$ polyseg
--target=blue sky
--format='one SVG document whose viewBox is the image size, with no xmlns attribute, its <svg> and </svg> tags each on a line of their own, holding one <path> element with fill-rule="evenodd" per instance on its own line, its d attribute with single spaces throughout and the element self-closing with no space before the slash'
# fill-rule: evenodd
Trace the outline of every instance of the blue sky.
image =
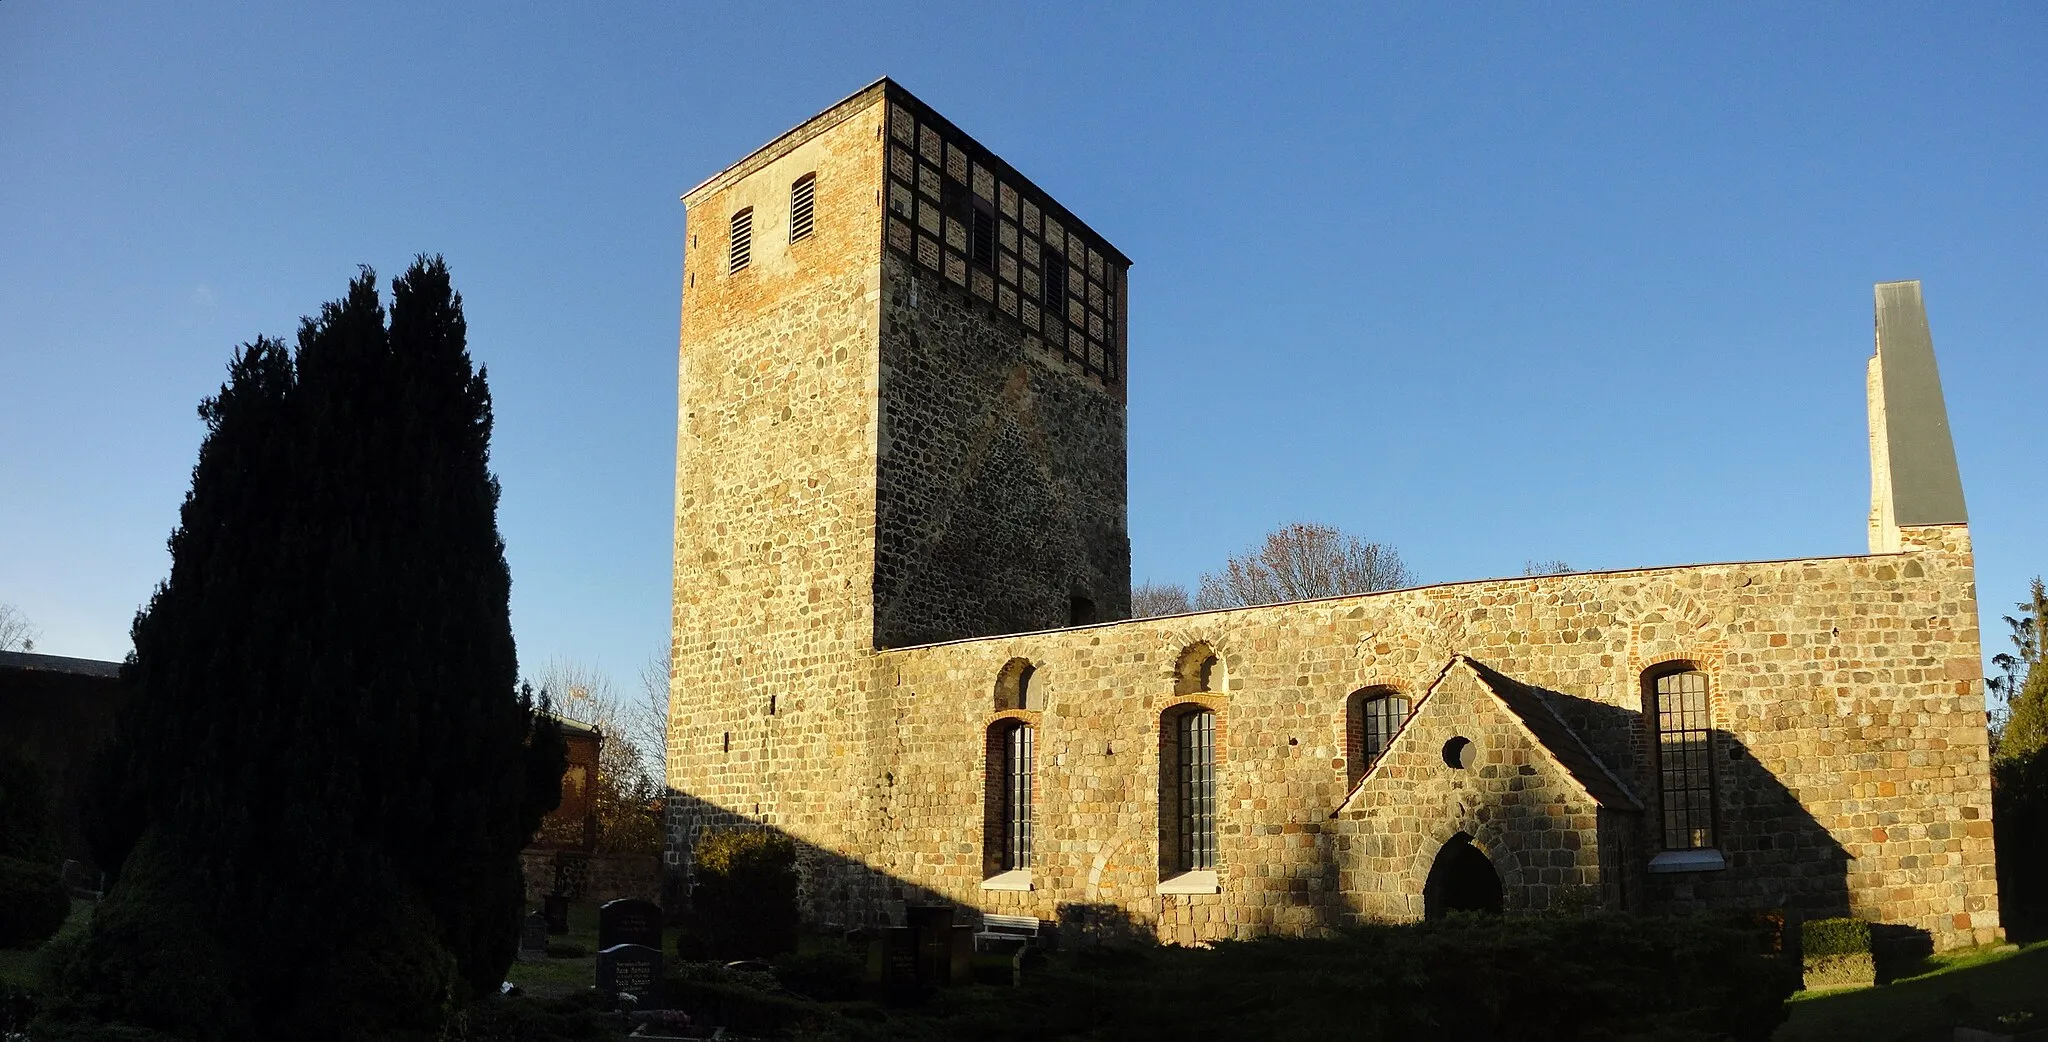
<svg viewBox="0 0 2048 1042">
<path fill-rule="evenodd" d="M 389 277 L 421 250 L 448 256 L 497 399 L 496 455 L 522 667 L 575 658 L 627 680 L 666 645 L 683 190 L 880 74 L 895 77 L 1050 191 L 1131 257 L 1131 527 L 1137 578 L 1188 582 L 1280 522 L 1320 520 L 1396 545 L 1423 582 L 1515 574 L 1533 557 L 1593 568 L 1861 553 L 1868 493 L 1863 391 L 1874 281 L 1923 278 L 1976 538 L 1987 651 L 2005 647 L 1998 617 L 2048 563 L 2041 415 L 2048 398 L 2048 8 L 2040 5 L 1304 5 L 1291 13 L 1159 5 L 511 5 L 132 3 L 112 5 L 0 2 L 0 598 L 30 615 L 48 653 L 120 658 L 133 612 L 168 569 L 165 548 L 202 430 L 193 407 L 220 383 L 233 344 L 290 332 L 366 262 Z"/>
</svg>

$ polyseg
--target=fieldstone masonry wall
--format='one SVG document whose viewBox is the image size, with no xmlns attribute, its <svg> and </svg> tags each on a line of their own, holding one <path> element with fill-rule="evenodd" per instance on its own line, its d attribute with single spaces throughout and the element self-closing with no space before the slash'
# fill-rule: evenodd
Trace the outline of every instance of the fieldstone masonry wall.
<svg viewBox="0 0 2048 1042">
<path fill-rule="evenodd" d="M 670 747 L 670 868 L 686 875 L 689 843 L 707 825 L 772 826 L 800 840 L 807 915 L 843 925 L 901 922 L 906 904 L 944 903 L 1187 942 L 1421 915 L 1425 882 L 1444 844 L 1468 836 L 1501 878 L 1507 909 L 1781 907 L 1919 926 L 1944 948 L 1999 937 L 1973 570 L 1963 523 L 1893 527 L 1876 555 L 1519 578 L 1054 630 L 1084 606 L 1111 620 L 1128 612 L 1123 393 L 1124 260 L 1010 168 L 884 80 L 800 126 L 690 193 L 680 360 Z M 1708 677 L 1717 857 L 1660 858 L 1659 796 L 1643 713 L 1645 676 L 1679 663 Z M 1197 704 L 1216 714 L 1219 862 L 1213 882 L 1174 877 L 1162 725 Z M 1021 719 L 1035 727 L 1034 855 L 1027 883 L 1011 872 L 993 889 L 991 726 Z M 1346 699 L 1368 686 L 1404 692 L 1415 711 L 1374 770 L 1350 762 Z M 1066 326 L 1059 345 L 1047 335 L 1047 220 L 1068 249 Z M 814 232 L 789 243 L 789 188 L 815 174 Z M 751 263 L 729 271 L 730 217 L 752 207 Z M 1031 664 L 1029 706 L 997 688 L 1018 659 Z M 974 221 L 997 231 L 992 272 L 977 259 Z M 1472 764 L 1453 768 L 1440 753 L 1451 736 L 1472 741 Z M 1206 691 L 1182 667 L 1212 651 L 1218 659 Z"/>
<path fill-rule="evenodd" d="M 1123 403 L 1020 329 L 988 319 L 988 306 L 889 253 L 883 260 L 884 282 L 875 623 L 877 646 L 915 644 L 997 632 L 1020 632 L 1067 625 L 1076 598 L 1093 608 L 1093 621 L 1129 616 L 1129 546 L 1125 526 L 1125 433 Z"/>
<path fill-rule="evenodd" d="M 1588 741 L 1632 792 L 1655 807 L 1643 736 L 1641 676 L 1656 664 L 1683 660 L 1707 672 L 1711 688 L 1723 869 L 1641 875 L 1638 908 L 1785 907 L 1920 926 L 1944 948 L 1998 937 L 1973 580 L 1966 529 L 1908 529 L 1902 554 L 1498 580 L 890 651 L 875 655 L 874 688 L 906 721 L 893 769 L 904 798 L 888 846 L 916 853 L 912 881 L 954 902 L 1056 920 L 1063 904 L 1106 905 L 1174 940 L 1200 940 L 1420 914 L 1423 884 L 1437 847 L 1459 830 L 1471 834 L 1501 872 L 1511 909 L 1626 901 L 1602 892 L 1596 806 L 1450 664 L 1461 654 L 1541 689 L 1561 717 L 1586 721 Z M 1200 640 L 1224 657 L 1230 689 L 1213 697 L 1229 725 L 1219 755 L 1221 888 L 1216 896 L 1157 895 L 1157 724 L 1172 696 L 1177 656 Z M 1014 656 L 1030 659 L 1044 703 L 1039 741 L 1035 891 L 981 892 L 980 833 L 984 734 L 996 672 Z M 1379 767 L 1346 802 L 1345 696 L 1373 684 L 1428 693 Z M 1437 758 L 1452 731 L 1474 739 L 1480 761 L 1466 780 Z M 1605 840 L 1631 851 L 1657 851 L 1654 811 L 1617 818 L 1636 834 Z"/>
<path fill-rule="evenodd" d="M 805 140 L 691 194 L 680 357 L 671 728 L 669 732 L 671 864 L 681 869 L 697 828 L 741 821 L 802 822 L 808 839 L 823 848 L 852 848 L 866 817 L 861 795 L 878 742 L 864 706 L 870 654 L 878 365 L 880 213 L 875 191 L 881 160 L 881 115 L 873 106 L 849 102 L 819 117 Z M 815 174 L 813 233 L 788 243 L 789 188 L 806 174 Z M 736 273 L 729 271 L 728 230 L 732 213 L 754 208 L 750 265 Z M 850 882 L 841 897 L 850 901 L 862 891 Z"/>
</svg>

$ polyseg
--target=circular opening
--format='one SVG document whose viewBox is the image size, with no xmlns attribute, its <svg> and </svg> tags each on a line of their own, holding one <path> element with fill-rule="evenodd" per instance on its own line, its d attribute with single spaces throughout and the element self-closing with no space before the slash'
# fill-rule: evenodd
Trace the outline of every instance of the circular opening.
<svg viewBox="0 0 2048 1042">
<path fill-rule="evenodd" d="M 1447 741 L 1442 750 L 1442 756 L 1445 763 L 1455 769 L 1465 769 L 1470 767 L 1476 758 L 1476 751 L 1469 739 L 1462 736 L 1456 736 Z"/>
</svg>

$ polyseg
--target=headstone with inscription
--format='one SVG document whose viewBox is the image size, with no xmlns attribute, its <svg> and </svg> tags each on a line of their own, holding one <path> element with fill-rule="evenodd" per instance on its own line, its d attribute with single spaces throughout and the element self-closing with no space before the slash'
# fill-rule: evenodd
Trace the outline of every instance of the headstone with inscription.
<svg viewBox="0 0 2048 1042">
<path fill-rule="evenodd" d="M 642 1004 L 657 1001 L 656 992 L 662 978 L 662 955 L 660 949 L 636 944 L 618 944 L 600 951 L 597 958 L 596 983 L 598 991 L 611 997 L 625 992 L 634 995 Z"/>
<path fill-rule="evenodd" d="M 893 927 L 881 930 L 875 940 L 870 962 L 871 979 L 891 994 L 915 991 L 918 983 L 918 931 L 909 927 Z"/>
<path fill-rule="evenodd" d="M 611 901 L 600 906 L 597 947 L 601 950 L 622 944 L 640 945 L 657 949 L 662 948 L 661 931 L 661 907 L 652 901 L 628 898 Z"/>
</svg>

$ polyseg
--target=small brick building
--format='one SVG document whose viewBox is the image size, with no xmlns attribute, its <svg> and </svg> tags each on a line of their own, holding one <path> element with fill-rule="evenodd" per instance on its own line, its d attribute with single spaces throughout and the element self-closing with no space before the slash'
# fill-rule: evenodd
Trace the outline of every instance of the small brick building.
<svg viewBox="0 0 2048 1042">
<path fill-rule="evenodd" d="M 1999 937 L 1973 564 L 1962 494 L 1918 283 L 1877 286 L 1877 354 L 1868 364 L 1873 498 L 1868 555 L 1535 576 L 1130 621 L 1126 514 L 1126 258 L 1048 194 L 898 85 L 884 79 L 807 121 L 691 191 L 681 333 L 669 785 L 671 869 L 687 874 L 689 841 L 704 826 L 760 824 L 800 841 L 808 916 L 832 924 L 902 923 L 907 906 L 942 904 L 1185 942 L 1435 915 L 1450 910 L 1781 908 L 1913 926 L 1945 948 Z"/>
<path fill-rule="evenodd" d="M 596 849 L 600 833 L 594 793 L 604 735 L 592 725 L 550 713 L 562 731 L 566 752 L 559 806 L 544 817 L 527 852 L 574 850 L 588 852 Z"/>
<path fill-rule="evenodd" d="M 90 863 L 92 859 L 80 815 L 88 768 L 99 746 L 110 732 L 126 696 L 118 662 L 15 652 L 0 652 L 0 747 L 20 755 L 41 770 L 50 787 L 52 807 L 64 858 Z"/>
</svg>

